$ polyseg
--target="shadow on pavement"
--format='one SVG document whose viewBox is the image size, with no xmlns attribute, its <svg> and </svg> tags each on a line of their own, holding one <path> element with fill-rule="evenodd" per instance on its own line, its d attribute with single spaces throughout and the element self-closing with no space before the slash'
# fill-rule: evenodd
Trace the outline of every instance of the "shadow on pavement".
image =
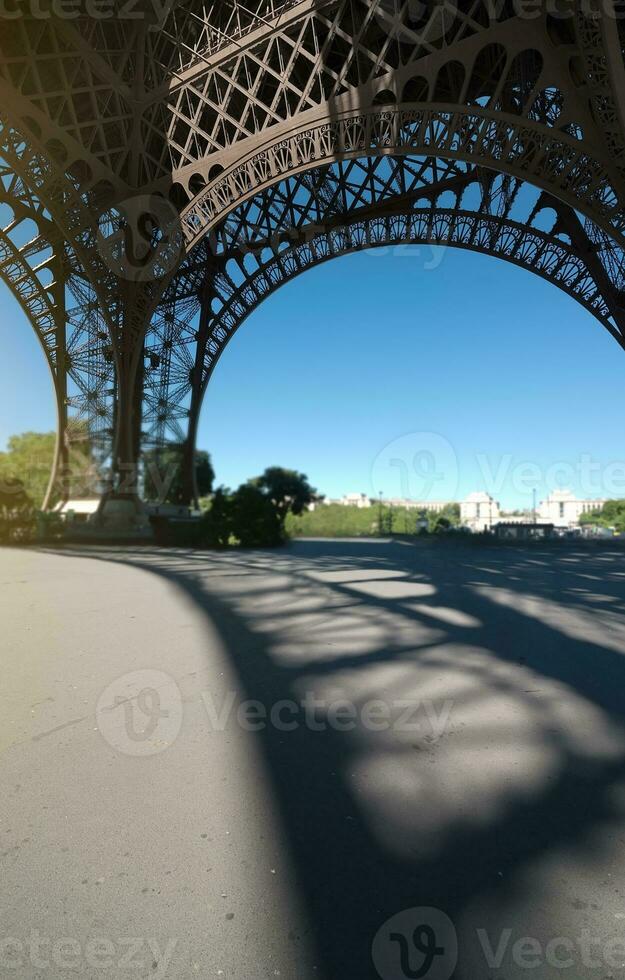
<svg viewBox="0 0 625 980">
<path fill-rule="evenodd" d="M 289 838 L 300 887 L 308 908 L 325 976 L 331 980 L 427 978 L 445 980 L 454 966 L 435 950 L 430 971 L 419 951 L 428 934 L 383 935 L 372 961 L 373 938 L 389 917 L 416 906 L 443 911 L 458 934 L 459 960 L 453 976 L 465 980 L 527 976 L 546 977 L 621 977 L 625 951 L 608 943 L 625 934 L 621 888 L 625 831 L 625 561 L 617 550 L 436 547 L 374 541 L 301 541 L 277 552 L 210 553 L 148 549 L 76 550 L 83 557 L 128 563 L 166 578 L 193 600 L 220 635 L 241 683 L 238 695 L 270 706 L 312 695 L 322 703 L 314 716 L 324 727 L 316 731 L 299 716 L 292 731 L 270 724 L 258 733 Z M 361 723 L 371 699 L 390 707 L 392 723 L 384 729 Z M 328 705 L 342 698 L 354 706 L 358 723 L 350 728 L 347 714 L 328 724 Z M 513 946 L 531 936 L 532 947 Z M 429 922 L 424 912 L 415 926 Z"/>
</svg>

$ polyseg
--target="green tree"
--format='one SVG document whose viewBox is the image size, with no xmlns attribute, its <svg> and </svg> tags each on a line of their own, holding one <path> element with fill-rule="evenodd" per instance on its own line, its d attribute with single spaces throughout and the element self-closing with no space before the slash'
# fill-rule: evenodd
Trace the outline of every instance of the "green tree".
<svg viewBox="0 0 625 980">
<path fill-rule="evenodd" d="M 617 532 L 621 533 L 625 532 L 625 499 L 613 499 L 605 501 L 602 508 L 587 512 L 580 516 L 580 524 L 584 525 L 589 524 L 594 524 L 604 527 L 614 527 Z"/>
<path fill-rule="evenodd" d="M 214 493 L 208 502 L 202 518 L 201 542 L 205 547 L 224 548 L 228 546 L 233 529 L 233 509 L 232 496 L 226 488 L 219 487 Z"/>
<path fill-rule="evenodd" d="M 434 519 L 429 526 L 432 533 L 438 534 L 447 532 L 452 525 L 450 519 L 443 514 L 441 513 L 435 515 Z"/>
<path fill-rule="evenodd" d="M 346 506 L 335 504 L 320 504 L 313 510 L 305 510 L 298 516 L 288 513 L 285 528 L 289 535 L 296 536 L 316 536 L 331 537 L 348 536 L 353 537 L 373 535 L 378 531 L 378 508 L 359 508 L 355 506 Z"/>
<path fill-rule="evenodd" d="M 284 530 L 277 507 L 267 494 L 250 482 L 240 486 L 232 496 L 230 502 L 231 527 L 232 533 L 243 547 L 264 547 L 278 545 L 284 540 Z"/>
<path fill-rule="evenodd" d="M 35 510 L 31 499 L 27 493 L 22 482 L 16 478 L 5 477 L 0 484 L 0 541 L 4 542 L 28 537 L 34 529 Z"/>
<path fill-rule="evenodd" d="M 14 478 L 5 478 L 0 486 L 0 512 L 4 516 L 9 516 L 20 511 L 33 505 L 21 481 Z"/>
<path fill-rule="evenodd" d="M 53 463 L 56 441 L 55 433 L 41 433 L 27 432 L 20 435 L 11 436 L 8 442 L 7 451 L 0 454 L 0 491 L 8 488 L 9 497 L 16 480 L 37 505 L 42 503 L 48 484 Z"/>
<path fill-rule="evenodd" d="M 431 511 L 430 514 L 434 526 L 437 522 L 437 518 L 445 518 L 449 527 L 459 526 L 460 522 L 460 505 L 457 503 L 447 503 L 440 511 L 436 512 Z"/>
<path fill-rule="evenodd" d="M 381 532 L 385 534 L 401 531 L 415 534 L 433 532 L 437 529 L 439 518 L 443 518 L 448 526 L 455 527 L 460 525 L 460 508 L 458 504 L 447 505 L 439 512 L 404 507 L 384 505 L 381 510 L 377 501 L 374 506 L 367 508 L 359 508 L 355 506 L 332 505 L 320 504 L 313 510 L 307 510 L 297 516 L 289 513 L 285 525 L 289 535 L 296 536 L 350 537 L 367 536 Z M 426 522 L 427 528 L 422 527 L 422 521 Z"/>
<path fill-rule="evenodd" d="M 185 448 L 183 444 L 171 444 L 161 449 L 154 449 L 146 451 L 143 456 L 144 474 L 144 493 L 147 500 L 163 503 L 178 504 L 188 504 L 183 475 L 183 465 Z M 215 476 L 209 453 L 203 450 L 195 450 L 195 473 L 198 495 L 204 497 L 211 493 Z"/>
<path fill-rule="evenodd" d="M 56 443 L 56 436 L 54 432 L 43 433 L 27 432 L 9 437 L 6 452 L 0 453 L 0 484 L 7 480 L 17 480 L 22 483 L 26 492 L 36 507 L 41 507 L 49 481 L 54 459 Z M 82 496 L 95 493 L 95 482 L 88 438 L 82 436 L 82 426 L 74 424 L 72 431 L 74 436 L 68 452 L 68 472 L 59 474 L 59 485 L 56 489 L 56 497 L 60 496 L 66 488 L 75 496 Z"/>
<path fill-rule="evenodd" d="M 284 528 L 287 515 L 290 513 L 296 516 L 302 513 L 308 505 L 317 499 L 317 491 L 310 485 L 306 476 L 296 471 L 274 466 L 266 469 L 262 475 L 251 480 L 249 484 L 260 490 L 271 502 L 275 508 L 281 527 Z"/>
<path fill-rule="evenodd" d="M 394 530 L 394 522 L 395 516 L 393 506 L 387 506 L 380 509 L 380 534 L 392 534 Z"/>
</svg>

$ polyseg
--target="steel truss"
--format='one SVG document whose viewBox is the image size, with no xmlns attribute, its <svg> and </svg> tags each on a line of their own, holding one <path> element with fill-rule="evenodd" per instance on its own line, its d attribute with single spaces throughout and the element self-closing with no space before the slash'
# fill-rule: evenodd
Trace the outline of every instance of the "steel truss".
<svg viewBox="0 0 625 980">
<path fill-rule="evenodd" d="M 432 244 L 476 250 L 513 262 L 549 280 L 582 304 L 625 346 L 625 103 L 624 24 L 620 2 L 574 3 L 527 18 L 515 0 L 458 0 L 421 4 L 418 20 L 409 0 L 176 0 L 158 20 L 155 4 L 141 0 L 137 16 L 100 19 L 85 12 L 72 20 L 25 11 L 5 19 L 0 36 L 0 164 L 6 220 L 0 233 L 0 276 L 14 292 L 39 336 L 52 374 L 59 414 L 59 446 L 48 501 L 75 491 L 66 485 L 72 440 L 87 442 L 100 483 L 110 465 L 112 486 L 137 492 L 140 452 L 185 443 L 187 496 L 191 497 L 193 448 L 204 391 L 227 341 L 263 298 L 306 269 L 345 253 L 392 243 Z"/>
</svg>

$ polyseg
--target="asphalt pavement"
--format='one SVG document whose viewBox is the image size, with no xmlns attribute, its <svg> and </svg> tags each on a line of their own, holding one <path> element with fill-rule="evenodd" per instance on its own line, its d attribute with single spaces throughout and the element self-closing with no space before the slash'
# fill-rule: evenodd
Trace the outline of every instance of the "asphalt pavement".
<svg viewBox="0 0 625 980">
<path fill-rule="evenodd" d="M 354 540 L 297 542 L 275 551 L 213 553 L 145 548 L 3 549 L 0 553 L 0 621 L 3 676 L 0 710 L 0 977 L 39 978 L 236 978 L 240 980 L 484 980 L 625 978 L 625 552 L 615 546 L 537 545 L 523 548 Z"/>
</svg>

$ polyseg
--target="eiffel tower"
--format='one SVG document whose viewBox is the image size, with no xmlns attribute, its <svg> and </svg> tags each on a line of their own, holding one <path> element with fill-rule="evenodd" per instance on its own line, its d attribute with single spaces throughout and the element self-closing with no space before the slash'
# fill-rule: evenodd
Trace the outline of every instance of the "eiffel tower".
<svg viewBox="0 0 625 980">
<path fill-rule="evenodd" d="M 472 249 L 524 267 L 573 296 L 625 347 L 625 5 L 613 0 L 168 0 L 0 0 L 0 273 L 36 331 L 53 377 L 58 417 L 58 446 L 45 505 L 73 493 L 68 465 L 72 452 L 87 441 L 103 489 L 136 499 L 143 493 L 142 458 L 179 446 L 184 500 L 194 500 L 194 452 L 199 414 L 213 370 L 234 332 L 267 296 L 309 268 L 346 253 L 400 242 Z"/>
</svg>

